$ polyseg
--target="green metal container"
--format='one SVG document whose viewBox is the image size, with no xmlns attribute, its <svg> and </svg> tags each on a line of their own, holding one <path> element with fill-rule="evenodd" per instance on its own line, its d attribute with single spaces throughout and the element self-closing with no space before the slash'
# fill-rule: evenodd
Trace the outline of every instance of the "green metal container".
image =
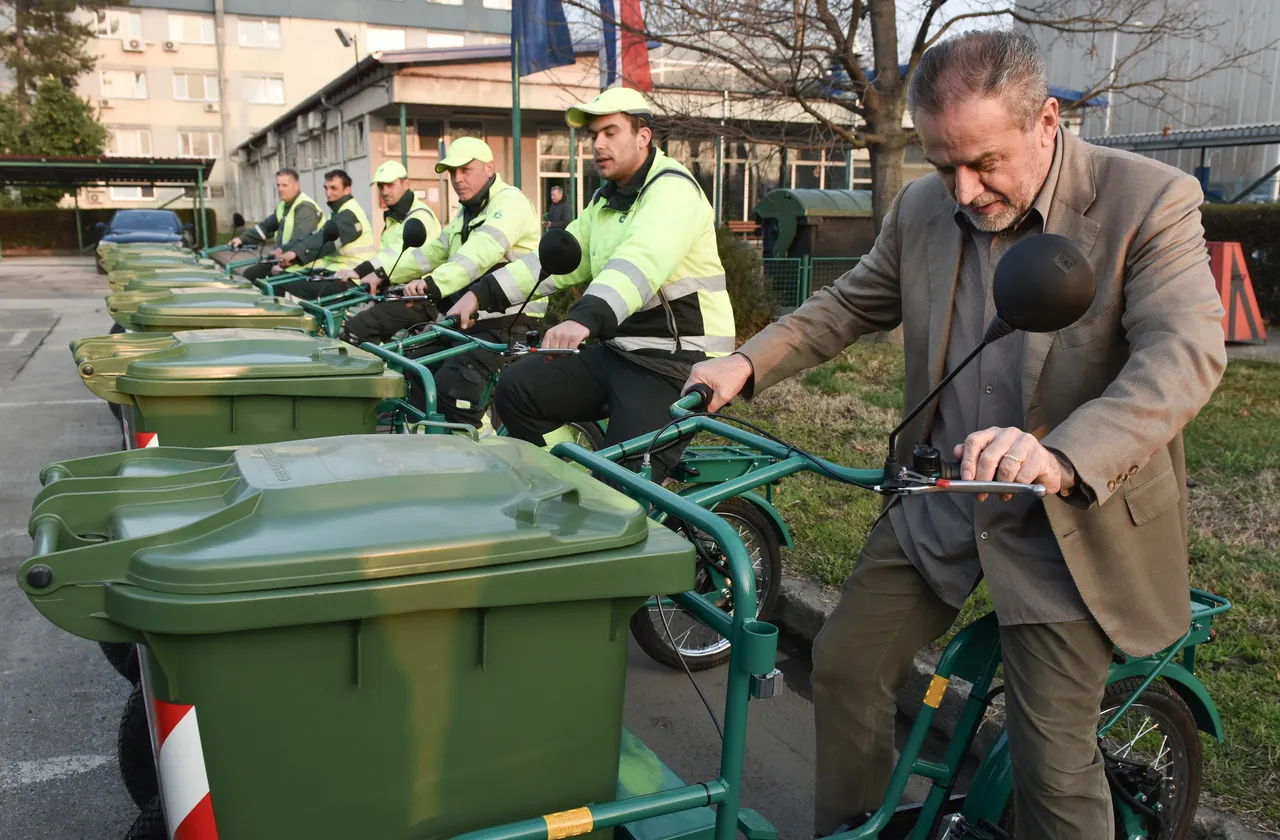
<svg viewBox="0 0 1280 840">
<path fill-rule="evenodd" d="M 136 291 L 193 287 L 234 288 L 255 288 L 251 282 L 241 277 L 229 276 L 224 272 L 216 269 L 196 266 L 188 266 L 134 271 L 122 271 L 112 272 L 108 277 L 108 284 L 112 292 L 125 291 Z"/>
<path fill-rule="evenodd" d="M 69 478 L 50 484 L 37 500 L 30 522 L 37 553 L 19 568 L 19 581 L 37 609 L 59 627 L 90 640 L 142 643 L 143 687 L 152 700 L 153 733 L 170 831 L 196 820 L 233 840 L 261 838 L 444 838 L 502 822 L 552 814 L 617 796 L 628 619 L 650 593 L 687 590 L 695 582 L 692 546 L 646 517 L 640 505 L 532 445 L 505 437 L 425 436 L 347 436 L 227 450 L 204 470 L 168 477 L 164 487 L 145 475 Z M 154 453 L 118 454 L 116 468 Z M 82 472 L 75 461 L 49 468 Z"/>
<path fill-rule="evenodd" d="M 81 339 L 71 343 L 72 354 L 83 381 L 90 390 L 107 401 L 121 405 L 126 444 L 133 447 L 166 445 L 208 447 L 264 443 L 343 434 L 369 434 L 377 430 L 377 404 L 386 399 L 404 397 L 406 389 L 402 374 L 388 369 L 380 358 L 338 340 L 284 329 L 210 329 L 181 331 L 168 335 L 122 334 Z"/>
<path fill-rule="evenodd" d="M 158 252 L 112 253 L 103 258 L 103 266 L 108 272 L 169 266 L 192 266 L 217 267 L 212 260 L 203 259 L 190 252 Z"/>
<path fill-rule="evenodd" d="M 295 303 L 265 296 L 253 289 L 229 289 L 179 288 L 162 292 L 124 292 L 109 296 L 107 300 L 109 314 L 125 329 L 138 332 L 167 333 L 184 330 L 242 327 L 264 329 L 283 327 L 311 333 L 317 332 L 316 319 Z"/>
</svg>

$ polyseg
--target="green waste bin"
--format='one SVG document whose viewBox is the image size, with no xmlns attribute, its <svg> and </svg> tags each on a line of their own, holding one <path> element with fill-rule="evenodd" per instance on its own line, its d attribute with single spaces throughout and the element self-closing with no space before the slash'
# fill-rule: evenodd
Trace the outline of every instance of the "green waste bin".
<svg viewBox="0 0 1280 840">
<path fill-rule="evenodd" d="M 229 840 L 293 837 L 321 840 L 437 838 L 616 798 L 629 617 L 652 592 L 684 591 L 695 583 L 692 546 L 646 517 L 640 505 L 530 444 L 508 438 L 443 436 L 348 436 L 224 450 L 222 464 L 159 488 L 132 477 L 67 479 L 68 493 L 53 482 L 32 510 L 35 555 L 18 568 L 19 582 L 37 609 L 59 627 L 90 640 L 139 642 L 169 831 L 196 820 Z"/>
<path fill-rule="evenodd" d="M 81 339 L 71 342 L 72 357 L 86 386 L 103 399 L 121 406 L 126 447 L 167 445 L 209 447 L 262 443 L 344 434 L 367 434 L 377 430 L 377 408 L 381 401 L 406 395 L 403 374 L 388 369 L 381 358 L 339 340 L 282 329 L 239 329 L 181 330 L 170 335 L 122 334 Z"/>
<path fill-rule="evenodd" d="M 108 284 L 111 292 L 149 290 L 206 286 L 233 288 L 255 288 L 251 282 L 241 277 L 231 276 L 220 270 L 195 266 L 188 266 L 134 271 L 119 271 L 111 273 L 108 277 Z"/>
<path fill-rule="evenodd" d="M 876 234 L 870 190 L 775 189 L 766 194 L 752 211 L 755 221 L 761 226 L 763 254 L 766 258 L 835 257 L 859 257 L 865 255 L 874 243 Z"/>
<path fill-rule="evenodd" d="M 316 319 L 296 304 L 282 299 L 264 296 L 256 290 L 225 289 L 179 288 L 170 291 L 153 293 L 124 292 L 109 296 L 107 300 L 109 314 L 125 329 L 138 332 L 165 333 L 186 330 L 241 327 L 267 329 L 286 327 L 310 333 L 317 332 Z"/>
<path fill-rule="evenodd" d="M 111 254 L 104 258 L 103 265 L 107 272 L 122 271 L 169 266 L 195 266 L 211 268 L 217 268 L 217 264 L 210 260 L 201 258 L 190 252 L 178 252 L 160 252 L 117 254 Z"/>
</svg>

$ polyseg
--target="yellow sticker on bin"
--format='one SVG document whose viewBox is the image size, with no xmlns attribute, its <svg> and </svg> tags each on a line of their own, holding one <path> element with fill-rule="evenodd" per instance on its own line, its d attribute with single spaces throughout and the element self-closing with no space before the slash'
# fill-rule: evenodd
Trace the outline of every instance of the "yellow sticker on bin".
<svg viewBox="0 0 1280 840">
<path fill-rule="evenodd" d="M 593 817 L 589 808 L 584 807 L 571 810 L 549 814 L 543 817 L 546 823 L 548 840 L 562 840 L 566 838 L 590 833 L 593 828 Z"/>
</svg>

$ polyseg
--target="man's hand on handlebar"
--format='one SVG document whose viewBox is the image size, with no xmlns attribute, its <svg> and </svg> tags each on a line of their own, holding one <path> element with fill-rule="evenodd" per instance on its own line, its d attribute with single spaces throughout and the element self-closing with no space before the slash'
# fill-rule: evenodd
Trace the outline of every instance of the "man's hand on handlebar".
<svg viewBox="0 0 1280 840">
<path fill-rule="evenodd" d="M 752 377 L 753 369 L 749 360 L 744 356 L 735 353 L 729 356 L 700 362 L 692 367 L 689 377 L 682 390 L 682 394 L 687 393 L 694 384 L 702 383 L 714 390 L 714 396 L 710 404 L 701 410 L 711 412 L 717 411 L 735 397 Z"/>
<path fill-rule="evenodd" d="M 590 332 L 587 327 L 575 321 L 566 320 L 548 330 L 541 341 L 540 349 L 575 349 L 590 337 Z"/>
<path fill-rule="evenodd" d="M 342 268 L 334 273 L 335 278 L 345 280 L 355 281 L 360 279 L 358 274 L 353 269 L 347 268 Z"/>
<path fill-rule="evenodd" d="M 285 267 L 288 267 L 298 260 L 298 255 L 293 251 L 290 251 L 280 254 L 280 264 Z"/>
<path fill-rule="evenodd" d="M 228 242 L 229 246 L 233 249 L 238 249 L 242 246 L 242 241 L 239 237 L 235 237 Z"/>
<path fill-rule="evenodd" d="M 466 330 L 474 324 L 475 316 L 479 310 L 479 304 L 478 299 L 474 293 L 468 292 L 448 310 L 445 317 L 453 319 L 460 330 Z"/>
<path fill-rule="evenodd" d="M 1065 476 L 1062 464 L 1054 454 L 1040 444 L 1039 440 L 1032 435 L 1017 428 L 992 427 L 970 434 L 962 444 L 955 447 L 954 454 L 960 461 L 961 478 L 965 480 L 1000 481 L 1043 485 L 1047 494 L 1056 494 L 1070 487 L 1064 487 Z M 977 501 L 984 501 L 987 494 L 978 494 Z M 1007 500 L 1012 497 L 1005 495 L 1001 499 Z"/>
</svg>

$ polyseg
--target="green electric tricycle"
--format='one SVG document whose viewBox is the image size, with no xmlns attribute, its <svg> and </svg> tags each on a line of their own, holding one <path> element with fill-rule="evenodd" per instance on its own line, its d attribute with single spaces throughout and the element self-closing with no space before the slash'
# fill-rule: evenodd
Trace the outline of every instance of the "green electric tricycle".
<svg viewBox="0 0 1280 840">
<path fill-rule="evenodd" d="M 1070 239 L 1045 233 L 1013 246 L 997 269 L 994 292 L 997 313 L 980 344 L 890 433 L 889 454 L 882 469 L 854 469 L 835 464 L 778 439 L 741 428 L 733 419 L 696 410 L 712 398 L 706 386 L 697 385 L 672 408 L 673 421 L 657 432 L 594 453 L 569 443 L 555 446 L 552 453 L 573 460 L 651 507 L 651 515 L 686 534 L 698 550 L 699 562 L 723 575 L 733 599 L 727 612 L 720 592 L 691 591 L 655 597 L 650 605 L 665 616 L 678 610 L 731 641 L 719 778 L 687 785 L 664 768 L 661 783 L 617 800 L 465 834 L 457 840 L 552 840 L 612 828 L 622 837 L 666 837 L 764 840 L 778 836 L 759 814 L 742 808 L 741 789 L 749 701 L 770 698 L 780 688 L 781 674 L 775 667 L 777 629 L 756 618 L 756 579 L 745 545 L 730 525 L 708 510 L 724 499 L 801 472 L 811 472 L 887 496 L 945 493 L 1045 495 L 1044 486 L 960 479 L 958 467 L 928 445 L 917 446 L 906 465 L 897 461 L 897 435 L 986 345 L 1017 330 L 1052 332 L 1076 322 L 1092 304 L 1096 288 L 1089 262 Z M 1191 830 L 1201 786 L 1201 731 L 1222 742 L 1223 731 L 1217 707 L 1195 673 L 1197 647 L 1214 639 L 1213 618 L 1231 608 L 1230 602 L 1212 593 L 1190 589 L 1190 626 L 1181 638 L 1155 655 L 1133 658 L 1116 649 L 1100 708 L 1097 735 L 1113 800 L 1117 839 L 1183 840 Z M 988 614 L 962 629 L 944 649 L 879 809 L 857 816 L 833 838 L 848 840 L 879 838 L 1002 840 L 1012 837 L 1013 771 L 1003 732 L 984 753 L 968 792 L 957 793 L 961 767 L 1002 688 L 994 683 L 1002 660 L 996 615 Z M 729 480 L 678 495 L 614 463 L 700 433 L 712 434 L 766 460 Z M 925 760 L 921 751 L 935 714 L 952 683 L 970 686 L 941 761 Z M 932 785 L 923 803 L 900 804 L 910 775 L 927 778 Z M 705 549 L 710 542 L 719 548 L 714 557 Z"/>
</svg>

